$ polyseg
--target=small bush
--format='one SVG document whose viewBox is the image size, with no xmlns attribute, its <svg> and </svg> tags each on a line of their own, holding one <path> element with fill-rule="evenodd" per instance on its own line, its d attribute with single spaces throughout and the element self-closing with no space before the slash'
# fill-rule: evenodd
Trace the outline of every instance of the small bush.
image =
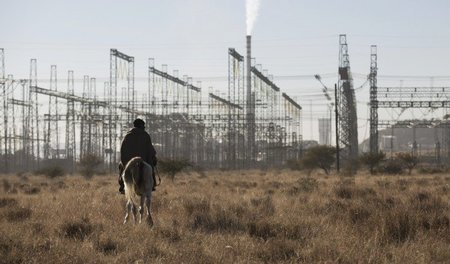
<svg viewBox="0 0 450 264">
<path fill-rule="evenodd" d="M 385 163 L 383 168 L 383 172 L 387 174 L 391 174 L 395 175 L 402 174 L 403 172 L 403 168 L 402 163 L 395 159 L 391 160 L 390 160 Z"/>
<path fill-rule="evenodd" d="M 439 197 L 435 197 L 430 194 L 431 193 L 423 192 L 418 192 L 416 195 L 411 198 L 410 203 L 413 209 L 423 212 L 427 214 L 442 214 L 440 213 L 445 212 L 450 209 L 449 208 L 447 204 Z"/>
<path fill-rule="evenodd" d="M 27 194 L 31 195 L 40 193 L 41 189 L 39 187 L 35 186 L 30 186 L 28 185 L 23 188 L 24 193 Z"/>
<path fill-rule="evenodd" d="M 318 182 L 316 179 L 308 177 L 309 178 L 302 178 L 296 181 L 296 182 L 293 186 L 288 189 L 288 194 L 291 195 L 296 195 L 303 192 L 307 192 L 308 193 L 318 189 Z"/>
<path fill-rule="evenodd" d="M 17 205 L 17 200 L 13 198 L 0 198 L 0 208 L 5 207 L 12 207 L 16 205 Z"/>
<path fill-rule="evenodd" d="M 192 215 L 190 223 L 190 227 L 195 230 L 199 229 L 204 231 L 213 232 L 226 232 L 233 233 L 239 231 L 244 231 L 246 227 L 242 220 L 225 210 L 217 208 L 208 213 L 206 212 L 197 212 Z"/>
<path fill-rule="evenodd" d="M 169 241 L 169 242 L 173 243 L 181 241 L 181 236 L 179 230 L 175 228 L 171 228 L 167 229 L 160 229 L 160 233 L 163 237 L 168 239 Z"/>
<path fill-rule="evenodd" d="M 252 222 L 248 224 L 248 232 L 250 236 L 254 237 L 261 238 L 264 240 L 277 236 L 278 231 L 279 227 L 273 224 L 263 221 L 259 221 L 257 222 Z"/>
<path fill-rule="evenodd" d="M 397 186 L 398 184 L 399 189 L 404 190 L 406 190 L 411 184 L 411 182 L 407 180 L 403 179 L 400 179 L 396 181 Z"/>
<path fill-rule="evenodd" d="M 24 221 L 30 218 L 32 214 L 32 210 L 28 208 L 19 207 L 16 207 L 12 208 L 6 212 L 6 219 L 10 222 L 19 222 Z"/>
<path fill-rule="evenodd" d="M 334 188 L 334 191 L 337 197 L 344 199 L 351 199 L 353 196 L 353 190 L 350 186 L 342 185 L 344 184 L 339 184 L 338 186 Z"/>
<path fill-rule="evenodd" d="M 362 223 L 366 221 L 371 215 L 371 213 L 366 207 L 359 205 L 352 207 L 349 211 L 349 215 L 350 219 L 353 224 Z"/>
<path fill-rule="evenodd" d="M 311 192 L 317 189 L 319 185 L 317 180 L 313 178 L 302 178 L 297 181 L 297 185 L 302 191 L 307 192 Z"/>
<path fill-rule="evenodd" d="M 192 165 L 189 161 L 185 160 L 180 160 L 164 159 L 166 160 L 162 160 L 158 161 L 158 169 L 160 169 L 162 174 L 163 173 L 167 175 L 168 175 L 171 180 L 174 181 L 175 179 L 176 174 L 177 174 L 187 168 L 192 166 Z"/>
<path fill-rule="evenodd" d="M 61 230 L 64 237 L 77 240 L 83 240 L 89 236 L 93 231 L 93 227 L 89 222 L 88 218 L 84 218 L 80 221 L 72 221 L 64 223 L 61 227 Z"/>
<path fill-rule="evenodd" d="M 80 160 L 79 165 L 78 163 L 80 173 L 85 177 L 87 178 L 91 178 L 94 174 L 99 173 L 100 165 L 103 164 L 103 159 L 93 154 L 85 154 Z"/>
<path fill-rule="evenodd" d="M 183 205 L 185 209 L 185 210 L 188 214 L 190 216 L 196 212 L 206 212 L 206 213 L 210 211 L 210 202 L 205 199 L 188 199 L 184 201 Z"/>
<path fill-rule="evenodd" d="M 217 231 L 222 232 L 228 232 L 232 233 L 237 231 L 241 231 L 245 230 L 244 220 L 242 218 L 243 214 L 238 207 L 232 206 L 228 208 L 224 208 L 216 204 L 211 205 L 208 201 L 202 199 L 200 200 L 189 200 L 184 203 L 184 208 L 188 214 L 189 220 L 188 226 L 192 229 L 197 230 L 201 230 L 209 232 Z"/>
<path fill-rule="evenodd" d="M 402 243 L 414 238 L 417 230 L 416 227 L 417 223 L 416 222 L 416 217 L 410 214 L 408 210 L 402 208 L 398 208 L 390 212 L 385 215 L 384 226 L 382 229 L 384 232 L 384 238 L 389 242 Z"/>
<path fill-rule="evenodd" d="M 223 231 L 234 233 L 235 232 L 244 231 L 245 229 L 245 224 L 243 220 L 235 215 L 229 213 L 229 210 L 225 209 L 218 209 L 213 216 L 214 221 L 213 221 L 211 226 L 213 231 L 214 230 Z"/>
<path fill-rule="evenodd" d="M 313 230 L 313 226 L 316 226 L 306 223 L 297 223 L 292 225 L 282 226 L 278 236 L 299 241 L 303 241 L 303 242 L 315 236 L 315 232 Z"/>
<path fill-rule="evenodd" d="M 404 166 L 408 169 L 408 173 L 410 176 L 413 169 L 414 169 L 419 162 L 419 161 L 418 157 L 413 155 L 414 154 L 403 152 L 405 153 L 398 153 L 397 155 L 397 159 L 402 162 Z"/>
<path fill-rule="evenodd" d="M 386 156 L 384 152 L 379 152 L 375 153 L 371 152 L 366 152 L 368 153 L 364 153 L 360 158 L 360 161 L 366 166 L 367 166 L 370 172 L 370 174 L 374 174 L 375 172 L 375 168 L 379 166 L 381 162 L 385 160 Z"/>
<path fill-rule="evenodd" d="M 368 187 L 364 188 L 360 188 L 353 186 L 349 186 L 342 184 L 338 184 L 334 189 L 334 191 L 337 197 L 344 199 L 351 199 L 355 197 L 365 198 L 369 196 L 376 196 L 376 191 L 373 189 Z"/>
<path fill-rule="evenodd" d="M 24 251 L 24 247 L 22 243 L 17 241 L 14 241 L 11 239 L 2 235 L 1 237 L 0 235 L 0 263 L 17 264 L 21 263 L 25 263 L 25 260 L 22 254 L 18 253 Z"/>
<path fill-rule="evenodd" d="M 311 172 L 313 170 L 319 168 L 323 170 L 327 174 L 329 174 L 331 170 L 331 166 L 335 163 L 335 158 L 336 148 L 332 147 L 321 145 L 323 146 L 318 146 L 308 149 L 304 157 L 302 158 L 301 163 L 303 167 Z"/>
<path fill-rule="evenodd" d="M 106 255 L 116 255 L 118 250 L 118 243 L 114 241 L 110 238 L 107 239 L 103 241 L 99 241 L 97 245 L 97 250 L 101 252 Z"/>
<path fill-rule="evenodd" d="M 49 166 L 42 168 L 34 172 L 34 174 L 38 175 L 42 175 L 46 176 L 50 178 L 54 178 L 64 176 L 66 172 L 65 173 L 64 169 L 59 166 Z"/>
<path fill-rule="evenodd" d="M 251 204 L 255 207 L 256 211 L 259 215 L 261 217 L 274 215 L 275 211 L 275 206 L 272 199 L 272 196 L 264 196 L 266 197 L 258 198 L 254 198 L 250 200 Z"/>
</svg>

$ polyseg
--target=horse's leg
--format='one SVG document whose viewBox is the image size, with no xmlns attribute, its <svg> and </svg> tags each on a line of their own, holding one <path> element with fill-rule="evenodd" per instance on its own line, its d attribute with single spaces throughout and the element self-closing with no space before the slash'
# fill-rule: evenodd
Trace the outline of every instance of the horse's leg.
<svg viewBox="0 0 450 264">
<path fill-rule="evenodd" d="M 139 223 L 141 223 L 143 214 L 144 213 L 144 209 L 145 195 L 142 195 L 140 201 L 140 206 L 139 210 L 140 216 Z"/>
<path fill-rule="evenodd" d="M 150 227 L 154 226 L 153 225 L 153 222 L 151 214 L 151 195 L 152 194 L 148 195 L 146 200 L 147 214 L 148 212 L 147 218 L 147 222 Z"/>
<path fill-rule="evenodd" d="M 132 209 L 132 205 L 131 201 L 127 201 L 126 206 L 126 213 L 125 218 L 123 224 L 126 224 L 128 220 L 129 216 L 129 212 L 130 213 Z"/>
<path fill-rule="evenodd" d="M 137 213 L 137 209 L 135 204 L 134 203 L 133 201 L 132 203 L 132 208 L 134 220 L 135 225 L 136 223 Z"/>
</svg>

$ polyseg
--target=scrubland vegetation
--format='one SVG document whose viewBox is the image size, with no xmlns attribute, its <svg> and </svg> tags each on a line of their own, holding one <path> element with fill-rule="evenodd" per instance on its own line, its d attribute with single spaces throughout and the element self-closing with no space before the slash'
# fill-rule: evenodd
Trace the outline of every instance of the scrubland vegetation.
<svg viewBox="0 0 450 264">
<path fill-rule="evenodd" d="M 152 205 L 155 226 L 122 224 L 125 210 L 125 198 L 117 192 L 117 175 L 87 177 L 78 176 L 49 177 L 29 175 L 1 175 L 0 180 L 0 263 L 275 263 L 450 263 L 450 176 L 442 174 L 384 175 L 359 174 L 354 177 L 344 177 L 316 171 L 309 176 L 305 172 L 286 170 L 255 171 L 206 171 L 200 174 L 195 172 L 181 174 L 173 181 L 166 178 L 154 194 Z"/>
</svg>

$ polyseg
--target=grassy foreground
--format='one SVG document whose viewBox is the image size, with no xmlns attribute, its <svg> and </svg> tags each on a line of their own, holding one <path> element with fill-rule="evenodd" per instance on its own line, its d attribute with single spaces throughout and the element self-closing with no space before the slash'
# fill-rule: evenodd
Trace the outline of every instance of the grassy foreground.
<svg viewBox="0 0 450 264">
<path fill-rule="evenodd" d="M 152 229 L 145 225 L 122 224 L 125 210 L 125 198 L 117 193 L 116 176 L 99 176 L 88 180 L 78 176 L 69 176 L 51 179 L 40 176 L 0 176 L 0 263 L 271 263 L 275 262 L 290 263 L 450 263 L 450 175 L 420 176 L 377 176 L 359 175 L 354 178 L 318 175 L 307 177 L 301 172 L 283 171 L 210 171 L 202 175 L 180 175 L 173 184 L 166 179 L 154 194 L 152 205 L 155 225 Z"/>
</svg>

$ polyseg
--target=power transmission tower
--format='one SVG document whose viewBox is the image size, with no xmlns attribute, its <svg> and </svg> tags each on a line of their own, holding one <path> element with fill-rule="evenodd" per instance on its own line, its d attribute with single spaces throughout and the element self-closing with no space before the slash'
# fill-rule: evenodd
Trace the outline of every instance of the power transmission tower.
<svg viewBox="0 0 450 264">
<path fill-rule="evenodd" d="M 339 138 L 342 149 L 341 157 L 344 165 L 351 165 L 347 163 L 357 159 L 358 155 L 358 132 L 355 93 L 353 86 L 353 81 L 351 73 L 346 35 L 340 35 L 339 40 L 339 71 L 338 90 L 337 97 L 338 95 L 339 118 Z"/>
<path fill-rule="evenodd" d="M 0 50 L 0 87 L 3 98 L 3 108 L 2 106 L 3 114 L 3 125 L 2 123 L 3 131 L 3 138 L 2 145 L 0 148 L 3 147 L 3 164 L 5 172 L 9 171 L 8 170 L 7 149 L 8 149 L 7 138 L 7 102 L 6 89 L 5 68 L 5 59 L 4 50 L 2 47 Z"/>
<path fill-rule="evenodd" d="M 376 103 L 378 99 L 377 98 L 377 69 L 378 71 L 377 64 L 377 46 L 372 44 L 371 48 L 370 73 L 369 77 L 370 83 L 370 153 L 378 153 L 378 113 L 377 109 L 378 107 Z"/>
<path fill-rule="evenodd" d="M 66 124 L 66 132 L 65 145 L 66 157 L 71 163 L 71 169 L 73 173 L 75 165 L 76 150 L 75 133 L 75 100 L 67 100 Z M 67 88 L 67 93 L 70 95 L 74 95 L 74 71 L 68 71 Z"/>
</svg>

